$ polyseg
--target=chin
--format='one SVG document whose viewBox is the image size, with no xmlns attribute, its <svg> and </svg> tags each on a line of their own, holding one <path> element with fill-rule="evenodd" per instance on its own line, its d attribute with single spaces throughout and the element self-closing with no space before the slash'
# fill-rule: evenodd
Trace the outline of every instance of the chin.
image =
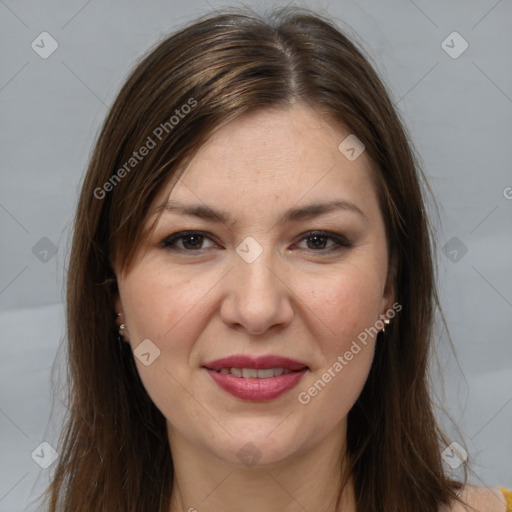
<svg viewBox="0 0 512 512">
<path fill-rule="evenodd" d="M 228 440 L 224 446 L 225 450 L 219 450 L 219 446 L 212 447 L 215 452 L 216 456 L 225 460 L 229 463 L 238 465 L 249 468 L 256 467 L 265 467 L 275 465 L 290 459 L 297 455 L 298 448 L 303 444 L 293 436 L 287 436 L 285 432 L 278 432 L 279 429 L 272 431 L 278 424 L 277 422 L 271 429 L 267 428 L 261 429 L 255 432 L 253 428 L 248 428 L 245 434 L 239 434 Z M 264 427 L 268 427 L 267 421 Z"/>
</svg>

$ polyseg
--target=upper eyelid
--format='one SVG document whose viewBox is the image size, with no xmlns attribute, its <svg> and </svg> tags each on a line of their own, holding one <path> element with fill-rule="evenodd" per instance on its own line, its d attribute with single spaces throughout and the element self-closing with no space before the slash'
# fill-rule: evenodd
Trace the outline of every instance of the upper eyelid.
<svg viewBox="0 0 512 512">
<path fill-rule="evenodd" d="M 208 233 L 203 231 L 197 230 L 181 230 L 171 234 L 163 238 L 159 244 L 161 246 L 165 248 L 167 247 L 166 243 L 173 239 L 173 243 L 188 236 L 199 235 L 210 240 L 216 244 L 215 238 Z M 180 250 L 188 252 L 193 252 L 186 249 L 177 248 Z"/>
</svg>

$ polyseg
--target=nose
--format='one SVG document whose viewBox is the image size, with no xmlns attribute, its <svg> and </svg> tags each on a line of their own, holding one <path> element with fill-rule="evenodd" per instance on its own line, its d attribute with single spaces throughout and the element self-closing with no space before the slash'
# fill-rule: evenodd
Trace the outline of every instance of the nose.
<svg viewBox="0 0 512 512">
<path fill-rule="evenodd" d="M 294 311 L 290 300 L 293 294 L 286 282 L 286 273 L 283 266 L 278 262 L 270 249 L 265 248 L 257 259 L 249 263 L 235 254 L 235 268 L 228 274 L 225 286 L 227 291 L 220 310 L 221 317 L 225 324 L 232 328 L 244 330 L 253 335 L 261 335 L 274 328 L 283 328 L 290 324 L 293 317 Z"/>
</svg>

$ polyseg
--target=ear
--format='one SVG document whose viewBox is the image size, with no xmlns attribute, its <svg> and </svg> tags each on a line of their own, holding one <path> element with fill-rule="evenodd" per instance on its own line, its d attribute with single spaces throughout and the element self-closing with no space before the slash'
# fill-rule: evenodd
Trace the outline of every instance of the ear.
<svg viewBox="0 0 512 512">
<path fill-rule="evenodd" d="M 115 296 L 115 310 L 117 314 L 122 313 L 122 309 L 121 304 L 119 293 L 116 293 Z"/>
<path fill-rule="evenodd" d="M 119 293 L 116 293 L 115 296 L 114 302 L 115 306 L 115 310 L 117 314 L 115 322 L 118 327 L 122 324 L 126 322 L 124 322 L 123 314 L 123 310 L 120 299 Z"/>
<path fill-rule="evenodd" d="M 395 251 L 393 251 L 391 255 L 389 264 L 388 268 L 388 272 L 385 286 L 383 292 L 383 298 L 386 305 L 386 309 L 389 309 L 396 301 L 396 280 L 398 263 L 398 259 Z"/>
<path fill-rule="evenodd" d="M 114 308 L 117 314 L 121 313 L 122 315 L 123 310 L 120 298 L 119 289 L 119 275 L 117 271 L 117 267 L 112 264 L 110 265 L 111 277 L 109 280 L 112 286 L 111 291 L 112 295 L 114 299 Z"/>
<path fill-rule="evenodd" d="M 128 330 L 126 326 L 126 319 L 124 318 L 124 314 L 120 298 L 118 291 L 115 295 L 114 302 L 115 306 L 115 310 L 117 314 L 115 321 L 117 326 L 119 327 L 123 324 L 125 324 L 125 328 L 124 328 L 122 336 L 122 340 L 126 343 L 130 342 L 129 338 L 129 334 Z"/>
</svg>

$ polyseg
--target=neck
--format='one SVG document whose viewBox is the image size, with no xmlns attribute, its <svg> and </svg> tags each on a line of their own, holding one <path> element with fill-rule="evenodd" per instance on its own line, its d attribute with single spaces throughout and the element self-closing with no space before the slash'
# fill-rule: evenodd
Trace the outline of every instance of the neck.
<svg viewBox="0 0 512 512">
<path fill-rule="evenodd" d="M 305 512 L 356 512 L 353 482 L 351 478 L 343 489 L 339 506 L 336 505 L 342 472 L 344 468 L 340 455 L 344 450 L 344 443 L 339 443 L 339 434 L 333 433 L 312 449 L 294 454 L 281 460 L 266 464 L 259 462 L 251 466 L 233 463 L 220 458 L 208 450 L 202 449 L 175 431 L 169 435 L 174 467 L 174 477 L 172 489 L 170 512 L 260 512 Z"/>
</svg>

